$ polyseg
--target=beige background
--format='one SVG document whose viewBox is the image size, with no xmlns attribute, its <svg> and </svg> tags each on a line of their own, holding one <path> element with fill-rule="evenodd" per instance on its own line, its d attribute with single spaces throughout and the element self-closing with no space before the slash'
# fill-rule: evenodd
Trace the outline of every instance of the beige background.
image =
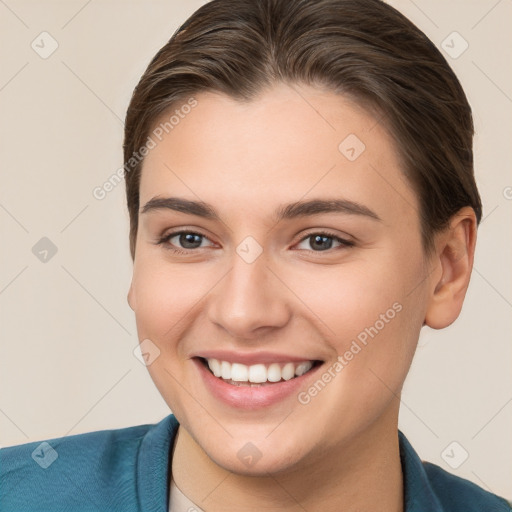
<svg viewBox="0 0 512 512">
<path fill-rule="evenodd" d="M 198 0 L 134 1 L 94 1 L 0 0 L 0 132 L 1 172 L 0 207 L 2 258 L 0 269 L 1 342 L 0 363 L 0 446 L 9 445 L 90 431 L 158 421 L 170 412 L 132 349 L 138 344 L 134 317 L 125 300 L 132 271 L 128 245 L 128 218 L 124 202 L 123 182 L 101 201 L 92 197 L 93 188 L 100 186 L 122 165 L 122 121 L 132 91 L 150 59 L 187 17 L 204 2 Z M 400 426 L 422 457 L 499 494 L 512 498 L 512 343 L 511 233 L 512 185 L 510 150 L 512 135 L 511 0 L 484 0 L 472 1 L 392 0 L 392 4 L 412 20 L 438 45 L 456 30 L 470 45 L 457 59 L 447 56 L 464 86 L 474 110 L 477 133 L 475 144 L 477 177 L 485 208 L 485 218 L 480 228 L 474 273 L 461 319 L 444 331 L 425 330 L 403 392 Z M 30 45 L 45 30 L 59 43 L 56 51 L 44 60 Z M 55 255 L 42 263 L 31 250 L 42 237 L 48 237 L 58 249 Z M 441 456 L 453 440 L 459 443 L 447 451 L 457 461 L 466 450 L 470 456 L 455 470 Z M 464 42 L 450 36 L 454 51 Z"/>
</svg>

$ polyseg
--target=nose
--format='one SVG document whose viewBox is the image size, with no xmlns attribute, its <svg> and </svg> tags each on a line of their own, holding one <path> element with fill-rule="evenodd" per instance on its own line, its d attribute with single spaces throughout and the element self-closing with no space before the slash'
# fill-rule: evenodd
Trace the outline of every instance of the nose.
<svg viewBox="0 0 512 512">
<path fill-rule="evenodd" d="M 291 308 L 289 302 L 290 292 L 269 266 L 269 262 L 263 254 L 250 264 L 244 261 L 238 254 L 234 254 L 232 268 L 218 284 L 210 295 L 209 310 L 209 320 L 227 332 L 232 338 L 245 339 L 261 338 L 264 334 L 285 326 L 291 317 Z"/>
</svg>

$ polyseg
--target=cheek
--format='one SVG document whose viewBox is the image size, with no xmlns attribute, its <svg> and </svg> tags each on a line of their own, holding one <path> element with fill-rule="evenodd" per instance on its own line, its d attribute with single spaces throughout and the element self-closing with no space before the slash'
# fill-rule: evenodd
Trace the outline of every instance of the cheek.
<svg viewBox="0 0 512 512">
<path fill-rule="evenodd" d="M 354 262 L 350 265 L 320 269 L 314 272 L 305 272 L 294 280 L 291 286 L 314 316 L 308 314 L 332 348 L 334 353 L 343 358 L 343 369 L 334 380 L 339 384 L 332 387 L 346 395 L 366 396 L 364 400 L 359 399 L 352 402 L 362 404 L 379 396 L 381 400 L 399 390 L 410 366 L 423 320 L 422 291 L 418 286 L 424 274 L 420 252 L 410 251 L 408 255 L 389 250 L 381 252 L 378 259 Z"/>
<path fill-rule="evenodd" d="M 187 393 L 183 396 L 180 384 L 185 378 L 183 366 L 184 355 L 180 351 L 182 346 L 176 340 L 183 339 L 201 306 L 201 299 L 212 285 L 207 282 L 203 283 L 197 272 L 193 270 L 194 265 L 177 267 L 169 264 L 164 258 L 145 255 L 141 251 L 135 264 L 133 275 L 133 287 L 136 303 L 135 312 L 138 336 L 140 341 L 149 339 L 158 347 L 159 355 L 147 368 L 152 380 L 169 407 L 176 414 L 185 417 Z"/>
<path fill-rule="evenodd" d="M 310 388 L 302 390 L 301 403 L 306 405 L 303 413 L 316 418 L 319 424 L 326 424 L 325 438 L 336 440 L 341 432 L 351 432 L 359 430 L 373 423 L 388 410 L 393 410 L 398 407 L 398 397 L 412 360 L 421 324 L 415 297 L 404 297 L 403 286 L 394 279 L 379 279 L 374 275 L 367 275 L 367 280 L 352 274 L 334 284 L 328 280 L 324 281 L 323 294 L 312 295 L 308 305 L 313 311 L 322 311 L 322 322 L 329 326 L 329 333 L 324 329 L 326 341 L 330 344 L 337 358 Z"/>
<path fill-rule="evenodd" d="M 397 262 L 393 268 L 382 257 L 380 262 L 370 261 L 363 261 L 342 265 L 309 269 L 294 274 L 290 272 L 282 279 L 289 284 L 309 312 L 308 316 L 314 321 L 311 311 L 316 318 L 315 322 L 338 349 L 338 354 L 345 350 L 346 344 L 360 335 L 363 339 L 365 330 L 377 324 L 377 329 L 384 332 L 391 323 L 397 324 L 397 309 L 405 302 L 408 284 L 411 280 L 407 270 Z"/>
<path fill-rule="evenodd" d="M 141 258 L 134 267 L 133 282 L 136 305 L 135 309 L 139 339 L 148 338 L 154 340 L 163 349 L 170 349 L 165 342 L 171 338 L 177 338 L 196 313 L 201 306 L 201 300 L 213 285 L 213 279 L 216 274 L 211 272 L 198 272 L 194 269 L 194 265 L 183 265 L 179 269 L 158 258 L 154 258 L 145 260 Z"/>
</svg>

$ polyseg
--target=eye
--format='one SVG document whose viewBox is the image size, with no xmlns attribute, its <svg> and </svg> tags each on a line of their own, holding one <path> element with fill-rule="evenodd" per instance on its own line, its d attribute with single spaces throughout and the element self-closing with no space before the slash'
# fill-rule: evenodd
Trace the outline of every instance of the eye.
<svg viewBox="0 0 512 512">
<path fill-rule="evenodd" d="M 170 233 L 161 238 L 157 242 L 158 245 L 162 245 L 167 249 L 180 254 L 186 254 L 191 251 L 205 247 L 201 244 L 208 239 L 202 234 L 190 231 L 178 231 L 176 232 Z"/>
<path fill-rule="evenodd" d="M 170 233 L 162 237 L 157 241 L 157 245 L 162 245 L 167 249 L 179 254 L 188 254 L 194 250 L 212 246 L 215 244 L 203 245 L 203 242 L 210 240 L 207 237 L 197 232 L 183 230 Z M 301 250 L 307 250 L 311 252 L 324 252 L 332 249 L 334 243 L 339 245 L 333 249 L 339 249 L 346 247 L 352 247 L 355 243 L 328 232 L 313 232 L 302 238 L 298 245 L 308 243 L 309 247 L 302 247 Z"/>
<path fill-rule="evenodd" d="M 333 243 L 335 242 L 339 244 L 336 248 L 351 247 L 355 244 L 353 242 L 343 239 L 336 235 L 332 233 L 324 232 L 314 232 L 316 233 L 311 233 L 304 237 L 299 244 L 307 242 L 309 239 L 309 247 L 304 248 L 313 252 L 322 252 L 327 251 L 333 248 Z"/>
</svg>

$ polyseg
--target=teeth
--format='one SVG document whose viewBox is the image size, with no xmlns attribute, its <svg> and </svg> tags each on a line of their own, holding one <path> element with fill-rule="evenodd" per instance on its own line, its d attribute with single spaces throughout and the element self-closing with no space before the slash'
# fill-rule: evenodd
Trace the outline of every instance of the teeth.
<svg viewBox="0 0 512 512">
<path fill-rule="evenodd" d="M 232 379 L 231 378 L 231 364 L 228 362 L 222 361 L 221 364 L 221 377 L 226 380 Z"/>
<path fill-rule="evenodd" d="M 215 377 L 221 377 L 222 374 L 221 365 L 218 360 L 214 359 L 210 359 L 212 360 L 209 360 L 209 366 Z"/>
<path fill-rule="evenodd" d="M 281 372 L 283 380 L 288 380 L 292 379 L 295 375 L 295 367 L 293 363 L 288 363 L 282 368 Z"/>
<path fill-rule="evenodd" d="M 242 382 L 246 382 L 249 381 L 249 368 L 245 365 L 235 363 L 231 365 L 231 380 Z M 221 363 L 224 367 L 225 362 Z M 228 364 L 230 363 L 225 363 Z"/>
<path fill-rule="evenodd" d="M 252 383 L 262 383 L 267 381 L 267 371 L 265 365 L 261 364 L 257 364 L 249 367 L 248 374 L 248 381 Z"/>
<path fill-rule="evenodd" d="M 270 382 L 277 382 L 281 380 L 281 369 L 279 364 L 275 363 L 273 363 L 268 367 L 267 372 L 267 380 Z"/>
<path fill-rule="evenodd" d="M 303 362 L 305 363 L 300 363 L 295 369 L 295 374 L 296 376 L 300 376 L 304 374 L 311 369 L 312 365 L 312 363 L 310 362 Z"/>
<path fill-rule="evenodd" d="M 307 361 L 299 363 L 290 362 L 283 365 L 277 363 L 273 363 L 269 365 L 257 364 L 249 366 L 239 363 L 231 363 L 211 358 L 207 360 L 208 365 L 214 376 L 236 383 L 246 382 L 256 384 L 268 382 L 274 383 L 282 380 L 286 381 L 299 376 L 303 375 L 311 369 L 313 365 L 313 361 Z"/>
</svg>

